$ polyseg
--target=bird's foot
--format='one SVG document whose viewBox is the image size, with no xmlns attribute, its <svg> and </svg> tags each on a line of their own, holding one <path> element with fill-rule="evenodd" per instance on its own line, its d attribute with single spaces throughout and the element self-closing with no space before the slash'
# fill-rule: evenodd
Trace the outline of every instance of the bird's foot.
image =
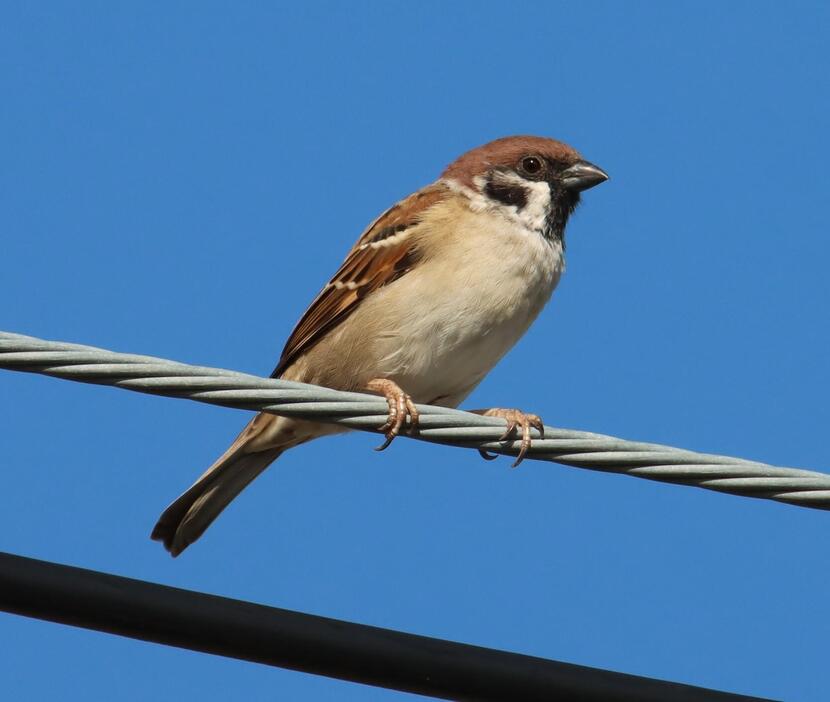
<svg viewBox="0 0 830 702">
<path fill-rule="evenodd" d="M 380 451 L 386 449 L 400 432 L 408 416 L 409 422 L 408 435 L 417 435 L 419 423 L 419 413 L 411 397 L 400 388 L 394 381 L 380 378 L 371 380 L 366 386 L 370 390 L 382 394 L 387 400 L 389 411 L 387 422 L 378 430 L 385 434 L 386 441 L 374 450 Z"/>
<path fill-rule="evenodd" d="M 486 410 L 472 410 L 472 412 L 483 416 L 487 416 L 504 418 L 507 423 L 507 428 L 504 434 L 500 437 L 499 441 L 504 441 L 514 438 L 518 428 L 521 427 L 521 446 L 516 459 L 512 466 L 517 467 L 523 460 L 532 443 L 531 434 L 531 428 L 537 429 L 542 439 L 544 438 L 544 426 L 540 417 L 534 414 L 526 413 L 516 409 L 493 408 Z M 487 460 L 493 460 L 498 456 L 489 454 L 484 449 L 478 449 L 481 456 Z"/>
</svg>

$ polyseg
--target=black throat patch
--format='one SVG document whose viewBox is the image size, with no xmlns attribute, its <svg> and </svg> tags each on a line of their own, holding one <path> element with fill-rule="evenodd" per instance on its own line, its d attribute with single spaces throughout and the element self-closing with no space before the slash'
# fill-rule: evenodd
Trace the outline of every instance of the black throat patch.
<svg viewBox="0 0 830 702">
<path fill-rule="evenodd" d="M 579 193 L 562 188 L 558 181 L 552 179 L 547 181 L 550 191 L 549 209 L 542 228 L 539 233 L 547 240 L 560 242 L 564 250 L 564 236 L 565 228 L 569 218 L 579 203 L 580 199 Z M 528 203 L 529 195 L 527 187 L 523 184 L 491 176 L 484 186 L 483 193 L 490 200 L 509 206 L 514 206 L 517 212 L 521 212 Z"/>
<path fill-rule="evenodd" d="M 550 209 L 545 221 L 545 230 L 543 234 L 547 239 L 560 242 L 564 251 L 565 245 L 564 233 L 568 219 L 580 202 L 580 194 L 558 188 L 555 184 L 551 184 Z"/>
</svg>

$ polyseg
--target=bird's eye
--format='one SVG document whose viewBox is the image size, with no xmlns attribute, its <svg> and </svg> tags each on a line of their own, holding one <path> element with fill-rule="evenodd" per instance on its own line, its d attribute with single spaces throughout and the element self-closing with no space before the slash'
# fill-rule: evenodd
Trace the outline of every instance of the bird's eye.
<svg viewBox="0 0 830 702">
<path fill-rule="evenodd" d="M 538 174 L 542 169 L 542 163 L 540 159 L 534 156 L 528 156 L 523 158 L 521 164 L 523 170 L 529 174 Z"/>
</svg>

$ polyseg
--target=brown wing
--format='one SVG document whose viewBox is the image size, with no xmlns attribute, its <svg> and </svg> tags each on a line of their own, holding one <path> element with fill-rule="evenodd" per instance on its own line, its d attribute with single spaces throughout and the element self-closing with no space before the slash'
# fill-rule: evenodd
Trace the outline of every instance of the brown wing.
<svg viewBox="0 0 830 702">
<path fill-rule="evenodd" d="M 416 263 L 418 257 L 410 235 L 411 228 L 419 222 L 425 210 L 448 196 L 449 192 L 444 185 L 434 184 L 417 192 L 394 205 L 371 224 L 358 240 L 339 269 L 306 311 L 288 339 L 279 362 L 270 377 L 278 377 L 301 355 L 321 339 L 324 335 L 346 319 L 366 296 L 406 274 Z"/>
</svg>

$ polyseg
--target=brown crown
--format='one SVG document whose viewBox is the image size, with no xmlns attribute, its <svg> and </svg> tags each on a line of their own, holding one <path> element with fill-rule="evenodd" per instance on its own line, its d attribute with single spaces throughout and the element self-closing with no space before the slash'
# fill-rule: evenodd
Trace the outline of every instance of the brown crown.
<svg viewBox="0 0 830 702">
<path fill-rule="evenodd" d="M 581 158 L 578 152 L 566 144 L 552 139 L 535 136 L 511 136 L 498 139 L 468 151 L 448 166 L 441 176 L 445 178 L 452 178 L 469 187 L 473 187 L 473 178 L 495 167 L 506 167 L 515 168 L 521 158 L 530 154 L 539 155 L 551 160 L 560 162 L 566 166 L 577 162 Z"/>
</svg>

